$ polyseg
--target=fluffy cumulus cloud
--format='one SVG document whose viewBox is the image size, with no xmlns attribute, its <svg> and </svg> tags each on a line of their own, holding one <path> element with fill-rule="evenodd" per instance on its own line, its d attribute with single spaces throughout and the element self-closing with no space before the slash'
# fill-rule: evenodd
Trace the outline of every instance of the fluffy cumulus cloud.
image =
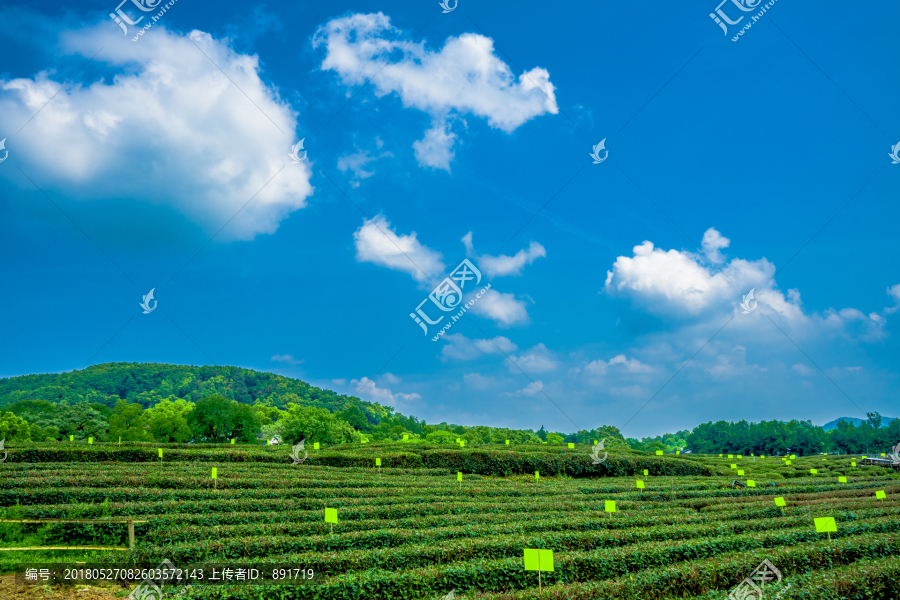
<svg viewBox="0 0 900 600">
<path fill-rule="evenodd" d="M 292 355 L 288 354 L 282 355 L 276 355 L 271 356 L 272 361 L 284 363 L 293 366 L 295 366 L 303 363 L 305 361 L 302 359 L 297 359 Z"/>
<path fill-rule="evenodd" d="M 639 308 L 653 314 L 670 318 L 688 318 L 714 322 L 729 313 L 737 315 L 743 313 L 740 304 L 752 289 L 757 303 L 756 315 L 769 314 L 794 332 L 807 335 L 825 332 L 840 333 L 872 342 L 884 336 L 885 317 L 874 311 L 867 315 L 855 308 L 828 309 L 815 314 L 804 310 L 799 290 L 790 289 L 786 292 L 779 290 L 774 279 L 775 265 L 764 258 L 750 261 L 738 258 L 726 259 L 721 250 L 729 246 L 730 240 L 711 227 L 703 235 L 703 254 L 681 250 L 656 248 L 650 240 L 633 247 L 633 256 L 619 256 L 607 274 L 605 289 L 607 293 L 629 299 Z M 721 265 L 708 265 L 702 254 Z M 888 289 L 888 294 L 895 298 L 894 287 Z M 883 313 L 889 314 L 893 311 L 888 308 Z"/>
<path fill-rule="evenodd" d="M 416 156 L 423 166 L 448 170 L 457 136 L 449 130 L 454 115 L 472 115 L 485 119 L 491 127 L 510 133 L 524 123 L 540 115 L 557 113 L 554 88 L 546 69 L 536 67 L 516 77 L 508 65 L 497 56 L 491 39 L 482 35 L 470 33 L 448 38 L 440 50 L 428 50 L 423 42 L 413 43 L 399 30 L 391 25 L 390 18 L 379 12 L 374 14 L 356 14 L 334 19 L 319 28 L 313 39 L 313 47 L 326 50 L 320 69 L 335 72 L 344 86 L 359 86 L 378 74 L 371 82 L 378 97 L 395 93 L 404 105 L 424 112 L 432 116 L 432 125 L 415 147 Z M 399 57 L 389 60 L 399 50 Z"/>
<path fill-rule="evenodd" d="M 513 256 L 503 255 L 495 256 L 487 255 L 477 256 L 472 241 L 472 233 L 470 232 L 462 238 L 468 257 L 477 259 L 478 266 L 489 278 L 507 276 L 520 276 L 524 267 L 531 264 L 538 258 L 547 256 L 545 248 L 540 243 L 532 241 L 527 250 L 521 249 Z"/>
<path fill-rule="evenodd" d="M 159 23 L 136 43 L 123 39 L 120 30 L 106 21 L 67 32 L 61 36 L 61 52 L 88 59 L 102 49 L 91 62 L 115 76 L 90 83 L 69 85 L 60 92 L 63 77 L 45 70 L 30 77 L 0 80 L 0 130 L 15 131 L 40 111 L 15 139 L 15 152 L 22 167 L 42 188 L 85 200 L 117 198 L 122 202 L 144 202 L 167 205 L 209 231 L 216 231 L 247 204 L 219 237 L 248 240 L 260 233 L 274 233 L 282 219 L 304 206 L 312 192 L 310 163 L 291 164 L 287 156 L 294 137 L 297 115 L 275 89 L 261 80 L 259 58 L 233 51 L 225 41 L 195 29 L 186 36 L 168 31 Z M 209 61 L 221 66 L 227 77 Z"/>
<path fill-rule="evenodd" d="M 391 226 L 390 222 L 382 214 L 366 221 L 354 234 L 357 262 L 368 262 L 406 273 L 421 282 L 430 280 L 442 273 L 445 267 L 442 261 L 442 255 L 419 242 L 416 232 L 398 235 Z"/>
<path fill-rule="evenodd" d="M 393 392 L 390 388 L 380 387 L 376 381 L 363 376 L 361 379 L 352 379 L 346 385 L 349 394 L 357 396 L 361 399 L 372 402 L 376 402 L 384 406 L 391 406 L 398 410 L 409 410 L 410 408 L 423 407 L 422 396 L 417 393 L 411 393 Z M 336 380 L 334 383 L 342 382 L 344 380 Z"/>
<path fill-rule="evenodd" d="M 474 314 L 494 320 L 500 328 L 508 328 L 512 326 L 525 324 L 530 321 L 525 302 L 516 298 L 513 294 L 499 292 L 491 288 L 481 296 L 471 310 Z"/>
<path fill-rule="evenodd" d="M 515 364 L 509 363 L 509 369 L 511 373 L 519 373 L 521 368 L 526 374 L 537 373 L 542 373 L 554 371 L 559 368 L 560 364 L 554 357 L 553 353 L 542 343 L 540 343 L 527 351 L 517 356 L 510 357 Z"/>
</svg>

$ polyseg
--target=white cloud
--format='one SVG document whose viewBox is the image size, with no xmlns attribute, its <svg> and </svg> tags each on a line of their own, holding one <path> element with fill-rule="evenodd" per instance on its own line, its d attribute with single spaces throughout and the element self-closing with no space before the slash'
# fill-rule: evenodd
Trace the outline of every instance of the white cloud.
<svg viewBox="0 0 900 600">
<path fill-rule="evenodd" d="M 529 384 L 523 388 L 514 392 L 505 392 L 504 395 L 511 397 L 523 396 L 532 397 L 541 394 L 544 386 L 543 382 L 539 380 L 535 380 L 534 382 Z"/>
<path fill-rule="evenodd" d="M 487 390 L 496 387 L 499 383 L 493 378 L 484 376 L 479 373 L 468 373 L 463 376 L 465 384 L 472 389 L 481 390 Z"/>
<path fill-rule="evenodd" d="M 441 337 L 446 344 L 442 348 L 441 356 L 443 360 L 451 359 L 456 360 L 472 360 L 487 354 L 508 354 L 517 350 L 517 346 L 506 337 L 500 336 L 490 339 L 474 339 L 468 338 L 462 334 L 451 334 Z"/>
<path fill-rule="evenodd" d="M 539 343 L 523 355 L 510 357 L 516 364 L 510 363 L 508 366 L 511 373 L 520 373 L 520 369 L 527 374 L 554 371 L 560 366 L 553 356 L 552 352 L 548 350 L 543 343 Z"/>
<path fill-rule="evenodd" d="M 389 151 L 385 151 L 376 156 L 371 155 L 369 150 L 361 150 L 357 149 L 357 152 L 339 157 L 337 162 L 337 166 L 340 171 L 345 173 L 349 170 L 352 174 L 351 186 L 357 189 L 360 185 L 360 180 L 369 178 L 375 174 L 374 170 L 365 170 L 366 165 L 382 158 L 390 158 L 394 157 L 393 153 Z M 380 139 L 375 138 L 378 148 L 381 148 L 383 144 Z"/>
<path fill-rule="evenodd" d="M 410 393 L 392 392 L 392 389 L 379 387 L 375 382 L 367 377 L 359 379 L 351 379 L 349 383 L 350 393 L 357 396 L 361 399 L 372 402 L 376 402 L 384 406 L 390 406 L 396 409 L 407 408 L 414 406 L 422 407 L 421 395 L 417 393 Z"/>
<path fill-rule="evenodd" d="M 496 321 L 499 327 L 506 328 L 516 325 L 527 323 L 529 319 L 525 303 L 510 293 L 502 293 L 491 289 L 485 292 L 471 309 L 473 313 Z"/>
<path fill-rule="evenodd" d="M 478 266 L 489 278 L 513 275 L 517 276 L 522 274 L 524 266 L 532 264 L 538 257 L 546 257 L 546 249 L 540 244 L 532 240 L 527 251 L 522 249 L 513 256 L 502 255 L 496 256 L 484 255 L 477 257 Z M 475 259 L 476 255 L 472 240 L 472 232 L 468 232 L 462 239 L 468 256 Z"/>
<path fill-rule="evenodd" d="M 394 385 L 401 383 L 402 379 L 399 377 L 389 372 L 385 372 L 381 377 L 388 383 Z"/>
<path fill-rule="evenodd" d="M 446 119 L 435 119 L 431 127 L 426 131 L 422 140 L 414 141 L 413 146 L 416 159 L 420 165 L 443 170 L 450 172 L 450 163 L 455 156 L 453 148 L 457 135 L 450 131 L 450 121 Z"/>
<path fill-rule="evenodd" d="M 650 373 L 654 371 L 653 367 L 645 364 L 633 357 L 629 359 L 623 354 L 619 354 L 610 359 L 608 362 L 601 359 L 595 360 L 587 364 L 584 368 L 585 373 L 594 376 L 601 376 L 606 375 L 608 369 L 615 368 L 621 372 L 628 373 L 641 374 Z"/>
<path fill-rule="evenodd" d="M 702 248 L 705 255 L 711 260 L 716 263 L 720 263 L 724 260 L 724 256 L 720 252 L 721 249 L 726 248 L 730 245 L 730 240 L 721 235 L 716 229 L 710 227 L 704 234 L 702 241 Z"/>
<path fill-rule="evenodd" d="M 885 313 L 892 314 L 896 312 L 900 307 L 900 284 L 897 284 L 887 289 L 887 293 L 894 299 L 895 306 L 891 307 L 885 309 Z"/>
<path fill-rule="evenodd" d="M 294 365 L 302 364 L 305 361 L 302 359 L 295 359 L 291 354 L 286 354 L 284 355 L 273 355 L 271 358 L 272 361 L 278 362 L 282 362 L 287 364 Z"/>
<path fill-rule="evenodd" d="M 166 30 L 161 22 L 137 44 L 124 40 L 120 30 L 107 21 L 62 34 L 62 52 L 91 58 L 100 46 L 106 48 L 92 61 L 116 72 L 111 80 L 101 79 L 88 85 L 72 84 L 59 93 L 63 78 L 45 70 L 30 78 L 0 80 L 0 131 L 17 130 L 39 111 L 15 141 L 15 152 L 27 170 L 49 194 L 63 190 L 67 196 L 85 200 L 114 198 L 121 204 L 139 202 L 167 205 L 213 233 L 243 208 L 218 237 L 224 239 L 252 239 L 256 234 L 276 232 L 281 220 L 304 206 L 312 192 L 310 163 L 291 164 L 287 157 L 297 123 L 297 113 L 280 97 L 277 89 L 261 80 L 258 57 L 237 53 L 224 42 L 196 29 L 187 37 Z M 227 78 L 210 62 L 210 58 L 227 74 Z M 236 89 L 237 84 L 250 99 Z"/>
<path fill-rule="evenodd" d="M 421 282 L 427 281 L 443 272 L 444 267 L 441 254 L 420 243 L 415 232 L 407 235 L 397 235 L 383 214 L 364 222 L 364 224 L 354 234 L 357 262 L 368 262 L 406 273 Z"/>
<path fill-rule="evenodd" d="M 790 289 L 785 293 L 777 288 L 774 280 L 775 266 L 764 258 L 754 261 L 735 258 L 722 263 L 721 270 L 705 266 L 701 255 L 686 251 L 656 249 L 651 241 L 646 241 L 633 248 L 633 257 L 619 256 L 607 275 L 605 286 L 607 293 L 628 298 L 650 313 L 675 318 L 699 318 L 706 321 L 719 321 L 729 313 L 742 317 L 738 304 L 752 288 L 759 307 L 750 318 L 764 318 L 763 313 L 779 318 L 783 326 L 799 333 L 818 331 L 842 332 L 867 341 L 874 341 L 884 337 L 885 317 L 873 312 L 867 316 L 855 308 L 828 309 L 819 314 L 809 314 L 804 311 L 799 290 Z M 731 242 L 711 227 L 704 234 L 704 252 L 715 260 L 725 260 L 719 251 Z M 737 323 L 750 322 L 746 319 Z"/>
<path fill-rule="evenodd" d="M 391 25 L 390 18 L 380 12 L 373 14 L 356 14 L 334 19 L 319 28 L 313 39 L 313 48 L 324 46 L 326 53 L 321 65 L 322 70 L 336 72 L 344 86 L 359 86 L 378 74 L 371 82 L 378 97 L 396 93 L 403 105 L 428 113 L 434 120 L 432 127 L 416 147 L 416 155 L 422 165 L 449 170 L 454 139 L 446 119 L 452 112 L 460 115 L 471 114 L 486 119 L 491 127 L 510 133 L 527 121 L 541 115 L 557 113 L 554 88 L 545 69 L 536 67 L 516 78 L 511 69 L 495 54 L 492 39 L 471 32 L 447 39 L 440 51 L 426 50 L 424 41 L 416 43 L 404 38 L 402 32 Z M 390 59 L 398 50 L 401 56 Z"/>
</svg>

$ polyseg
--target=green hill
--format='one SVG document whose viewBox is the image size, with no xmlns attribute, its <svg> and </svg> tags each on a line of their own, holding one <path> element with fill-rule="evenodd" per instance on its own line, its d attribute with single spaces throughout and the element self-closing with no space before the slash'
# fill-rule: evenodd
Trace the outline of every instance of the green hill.
<svg viewBox="0 0 900 600">
<path fill-rule="evenodd" d="M 229 366 L 195 366 L 149 363 L 105 363 L 65 373 L 29 375 L 0 379 L 0 409 L 22 400 L 42 400 L 72 404 L 83 401 L 102 404 L 112 409 L 121 398 L 148 407 L 161 400 L 175 397 L 195 402 L 208 395 L 219 394 L 242 403 L 252 404 L 258 401 L 276 407 L 283 407 L 290 403 L 326 409 L 332 412 L 345 411 L 353 406 L 360 408 L 375 423 L 394 411 L 390 408 L 312 386 L 302 381 L 274 374 Z"/>
</svg>

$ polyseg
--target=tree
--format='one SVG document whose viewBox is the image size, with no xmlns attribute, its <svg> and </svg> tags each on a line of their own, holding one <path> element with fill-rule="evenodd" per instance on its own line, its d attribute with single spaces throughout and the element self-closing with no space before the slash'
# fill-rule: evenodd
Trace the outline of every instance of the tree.
<svg viewBox="0 0 900 600">
<path fill-rule="evenodd" d="M 566 440 L 563 436 L 557 433 L 546 433 L 546 442 L 553 444 L 562 443 Z"/>
<path fill-rule="evenodd" d="M 8 441 L 27 441 L 31 440 L 31 432 L 28 422 L 24 419 L 15 415 L 11 412 L 0 413 L 0 440 L 4 439 Z"/>
<path fill-rule="evenodd" d="M 200 399 L 187 419 L 188 424 L 195 439 L 210 441 L 223 441 L 230 436 L 235 427 L 234 412 L 232 405 L 232 401 L 221 395 L 216 394 Z"/>
<path fill-rule="evenodd" d="M 547 439 L 547 435 L 548 435 L 542 424 L 540 428 L 535 435 L 541 439 L 543 441 L 548 441 Z"/>
<path fill-rule="evenodd" d="M 85 402 L 78 402 L 71 405 L 61 403 L 58 407 L 53 418 L 46 422 L 39 422 L 38 425 L 57 427 L 60 434 L 65 437 L 73 435 L 80 439 L 91 437 L 102 440 L 106 437 L 108 426 L 108 421 L 100 411 Z"/>
<path fill-rule="evenodd" d="M 191 440 L 192 434 L 187 418 L 197 405 L 192 402 L 172 396 L 170 398 L 161 400 L 154 406 L 145 411 L 148 427 L 155 440 L 163 442 L 176 442 L 183 443 Z"/>
<path fill-rule="evenodd" d="M 306 407 L 291 403 L 288 407 L 288 414 L 280 420 L 285 441 L 296 445 L 302 438 L 309 442 L 320 442 L 332 444 L 359 441 L 362 436 L 349 425 L 324 408 Z"/>
<path fill-rule="evenodd" d="M 147 427 L 147 419 L 142 405 L 135 403 L 130 403 L 123 399 L 117 403 L 109 420 L 109 439 L 115 442 L 120 436 L 123 441 L 151 442 L 155 439 Z"/>
<path fill-rule="evenodd" d="M 442 444 L 455 444 L 458 436 L 450 431 L 440 430 L 427 434 L 425 438 L 427 442 Z"/>
</svg>

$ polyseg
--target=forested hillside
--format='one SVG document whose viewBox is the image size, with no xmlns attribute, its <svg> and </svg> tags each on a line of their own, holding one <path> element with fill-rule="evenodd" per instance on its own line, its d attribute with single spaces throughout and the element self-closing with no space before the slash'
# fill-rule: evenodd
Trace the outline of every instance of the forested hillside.
<svg viewBox="0 0 900 600">
<path fill-rule="evenodd" d="M 274 374 L 229 366 L 194 366 L 148 363 L 106 363 L 67 373 L 31 375 L 0 379 L 0 409 L 22 400 L 45 400 L 53 402 L 65 401 L 70 404 L 80 402 L 99 403 L 112 408 L 122 399 L 148 408 L 163 399 L 181 399 L 196 402 L 205 397 L 216 394 L 246 404 L 260 403 L 280 408 L 292 403 L 327 409 L 331 412 L 344 411 L 355 405 L 369 414 L 370 419 L 376 422 L 394 409 L 312 386 L 302 381 Z"/>
</svg>

